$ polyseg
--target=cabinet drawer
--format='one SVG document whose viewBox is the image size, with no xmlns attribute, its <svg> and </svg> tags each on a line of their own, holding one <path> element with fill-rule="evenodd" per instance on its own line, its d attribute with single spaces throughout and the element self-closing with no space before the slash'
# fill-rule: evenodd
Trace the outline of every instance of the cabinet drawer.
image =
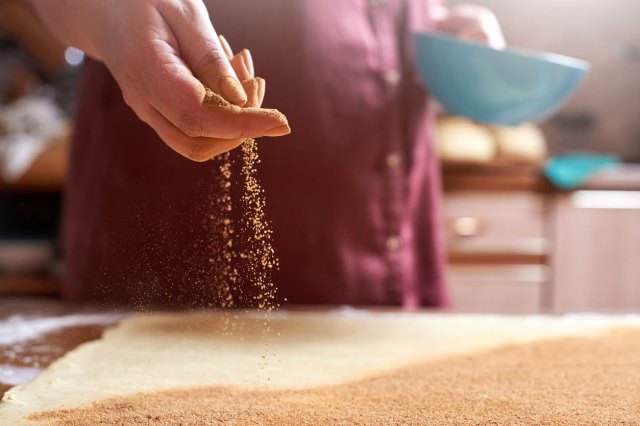
<svg viewBox="0 0 640 426">
<path fill-rule="evenodd" d="M 539 312 L 542 307 L 542 284 L 501 282 L 491 283 L 450 283 L 449 287 L 453 309 L 457 311 L 472 312 L 521 313 L 530 313 Z"/>
<path fill-rule="evenodd" d="M 544 207 L 542 195 L 509 192 L 496 194 L 483 192 L 457 192 L 445 195 L 443 216 L 446 242 L 450 253 L 469 254 L 517 254 L 543 256 L 548 253 L 549 245 L 544 235 L 543 217 Z"/>
<path fill-rule="evenodd" d="M 503 266 L 450 266 L 448 270 L 448 277 L 452 306 L 455 310 L 477 312 L 500 312 L 508 313 L 539 312 L 543 306 L 543 294 L 548 277 L 548 268 L 541 265 L 505 265 Z"/>
<path fill-rule="evenodd" d="M 558 196 L 555 204 L 554 233 L 555 243 L 552 263 L 554 270 L 553 307 L 559 311 L 584 310 L 630 310 L 637 311 L 640 307 L 640 191 L 576 191 L 578 192 Z"/>
</svg>

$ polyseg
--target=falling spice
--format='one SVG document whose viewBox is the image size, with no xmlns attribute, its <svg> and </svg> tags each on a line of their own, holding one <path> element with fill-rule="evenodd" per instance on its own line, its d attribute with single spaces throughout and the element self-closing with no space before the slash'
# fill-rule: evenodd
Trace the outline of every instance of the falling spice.
<svg viewBox="0 0 640 426">
<path fill-rule="evenodd" d="M 244 236 L 246 249 L 240 253 L 243 274 L 245 285 L 245 291 L 249 291 L 251 299 L 251 305 L 263 313 L 262 322 L 262 332 L 265 345 L 265 352 L 262 356 L 263 361 L 260 365 L 262 370 L 265 366 L 271 353 L 270 348 L 274 335 L 271 320 L 272 313 L 278 309 L 279 305 L 276 298 L 277 290 L 273 280 L 273 271 L 279 267 L 279 262 L 273 247 L 273 229 L 266 216 L 265 210 L 266 202 L 264 191 L 257 177 L 257 166 L 260 162 L 258 154 L 258 146 L 254 139 L 246 139 L 241 146 L 243 162 L 241 172 L 244 185 L 242 199 L 242 213 L 240 221 L 240 233 Z M 266 377 L 267 382 L 271 379 Z"/>
<path fill-rule="evenodd" d="M 264 191 L 257 177 L 257 167 L 260 162 L 257 145 L 254 139 L 245 139 L 241 145 L 241 155 L 240 184 L 242 188 L 241 203 L 234 203 L 232 195 L 233 177 L 233 155 L 227 152 L 214 159 L 217 165 L 216 175 L 217 187 L 216 196 L 212 203 L 210 216 L 212 231 L 211 250 L 213 254 L 209 261 L 215 273 L 213 278 L 214 298 L 220 308 L 225 309 L 243 307 L 252 308 L 264 313 L 264 332 L 265 338 L 272 333 L 269 319 L 271 312 L 277 310 L 276 287 L 273 281 L 273 271 L 280 267 L 273 245 L 273 230 L 265 214 L 266 201 Z M 221 107 L 229 106 L 228 102 L 214 92 L 207 90 L 205 103 Z M 234 205 L 240 208 L 239 223 L 234 223 L 234 210 Z M 286 124 L 286 118 L 278 111 L 269 111 L 276 116 Z M 235 324 L 227 318 L 228 331 L 233 331 Z"/>
<path fill-rule="evenodd" d="M 270 348 L 274 334 L 271 323 L 271 314 L 279 308 L 277 300 L 277 289 L 273 279 L 273 273 L 280 265 L 273 246 L 273 231 L 265 212 L 266 202 L 265 194 L 257 175 L 257 167 L 260 162 L 257 144 L 254 139 L 246 139 L 241 146 L 239 181 L 233 180 L 233 155 L 229 153 L 222 154 L 215 159 L 217 167 L 216 174 L 217 190 L 211 204 L 211 212 L 209 216 L 212 238 L 210 245 L 212 255 L 209 259 L 213 273 L 212 281 L 213 295 L 217 305 L 224 313 L 223 333 L 232 334 L 240 327 L 235 312 L 237 308 L 255 309 L 262 314 L 263 338 L 266 349 L 260 367 L 264 368 L 271 353 Z M 241 186 L 241 196 L 239 202 L 233 202 L 232 187 L 234 183 Z M 234 206 L 241 211 L 234 213 Z"/>
<path fill-rule="evenodd" d="M 243 163 L 241 172 L 244 184 L 244 192 L 242 196 L 243 209 L 240 227 L 241 233 L 245 238 L 246 248 L 241 254 L 245 267 L 243 272 L 246 278 L 252 286 L 252 292 L 253 306 L 262 311 L 269 312 L 279 308 L 276 299 L 276 286 L 274 285 L 272 273 L 280 265 L 273 247 L 273 231 L 271 225 L 266 216 L 265 210 L 266 202 L 264 191 L 257 178 L 257 166 L 260 162 L 257 145 L 253 139 L 246 139 L 241 146 Z"/>
<path fill-rule="evenodd" d="M 237 255 L 234 249 L 235 232 L 232 215 L 233 207 L 231 192 L 232 163 L 230 153 L 226 152 L 214 159 L 217 167 L 216 176 L 217 189 L 215 198 L 210 203 L 211 214 L 209 215 L 211 231 L 210 250 L 213 256 L 209 258 L 210 267 L 213 271 L 211 284 L 214 300 L 219 308 L 223 309 L 225 315 L 223 333 L 229 334 L 236 330 L 236 322 L 232 313 L 227 310 L 235 307 L 234 292 L 238 285 L 239 274 L 235 262 Z"/>
</svg>

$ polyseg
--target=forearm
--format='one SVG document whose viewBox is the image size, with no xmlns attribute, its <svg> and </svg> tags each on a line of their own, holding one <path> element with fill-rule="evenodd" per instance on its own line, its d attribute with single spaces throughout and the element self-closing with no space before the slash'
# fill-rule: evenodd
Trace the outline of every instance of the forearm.
<svg viewBox="0 0 640 426">
<path fill-rule="evenodd" d="M 97 59 L 101 59 L 100 53 L 95 45 L 89 32 L 91 26 L 91 22 L 86 13 L 87 3 L 93 0 L 30 0 L 36 10 L 45 24 L 54 36 L 58 38 L 63 44 L 76 47 L 82 50 L 87 54 Z"/>
</svg>

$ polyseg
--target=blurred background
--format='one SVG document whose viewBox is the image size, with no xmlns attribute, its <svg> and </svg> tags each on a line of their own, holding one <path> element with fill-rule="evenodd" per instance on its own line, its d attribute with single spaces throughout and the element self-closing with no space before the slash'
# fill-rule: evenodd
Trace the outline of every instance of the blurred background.
<svg viewBox="0 0 640 426">
<path fill-rule="evenodd" d="M 564 54 L 589 61 L 593 68 L 568 104 L 543 123 L 512 128 L 489 127 L 442 113 L 438 119 L 437 142 L 442 164 L 444 195 L 443 222 L 448 250 L 448 276 L 455 309 L 467 311 L 526 312 L 640 309 L 640 28 L 637 24 L 640 8 L 638 0 L 551 0 L 532 2 L 521 0 L 476 0 L 497 13 L 509 45 Z M 25 0 L 0 0 L 0 295 L 58 295 L 60 278 L 59 221 L 77 82 L 83 58 L 82 52 L 58 44 L 45 30 Z M 449 0 L 452 5 L 463 1 Z"/>
</svg>

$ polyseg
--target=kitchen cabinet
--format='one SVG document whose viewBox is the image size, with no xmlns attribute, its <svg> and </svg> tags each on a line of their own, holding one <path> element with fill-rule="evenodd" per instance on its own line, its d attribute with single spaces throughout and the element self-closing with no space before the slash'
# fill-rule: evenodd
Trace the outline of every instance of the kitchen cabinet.
<svg viewBox="0 0 640 426">
<path fill-rule="evenodd" d="M 549 277 L 546 261 L 549 248 L 544 225 L 545 200 L 543 195 L 524 191 L 475 191 L 451 191 L 445 195 L 443 206 L 445 236 L 449 258 L 448 275 L 449 289 L 454 309 L 470 311 L 528 312 L 537 312 L 543 308 L 547 290 Z"/>
<path fill-rule="evenodd" d="M 450 264 L 448 272 L 449 290 L 454 309 L 466 311 L 485 312 L 518 313 L 532 313 L 539 312 L 543 307 L 546 288 L 548 284 L 548 268 L 544 265 L 462 265 Z"/>
<path fill-rule="evenodd" d="M 551 261 L 554 283 L 552 301 L 554 307 L 559 310 L 628 309 L 640 310 L 640 191 L 600 191 L 588 190 L 555 196 L 552 224 L 555 242 L 554 252 Z"/>
<path fill-rule="evenodd" d="M 444 166 L 443 224 L 448 254 L 448 281 L 453 309 L 465 311 L 531 312 L 632 309 L 640 311 L 640 167 L 628 166 L 601 172 L 575 191 L 560 192 L 546 182 L 538 169 L 488 166 Z"/>
<path fill-rule="evenodd" d="M 60 293 L 59 263 L 56 249 L 59 217 L 62 200 L 61 192 L 66 174 L 68 150 L 69 146 L 68 133 L 48 145 L 21 178 L 16 182 L 7 182 L 0 177 L 0 251 L 0 297 L 7 295 L 55 295 Z"/>
</svg>

